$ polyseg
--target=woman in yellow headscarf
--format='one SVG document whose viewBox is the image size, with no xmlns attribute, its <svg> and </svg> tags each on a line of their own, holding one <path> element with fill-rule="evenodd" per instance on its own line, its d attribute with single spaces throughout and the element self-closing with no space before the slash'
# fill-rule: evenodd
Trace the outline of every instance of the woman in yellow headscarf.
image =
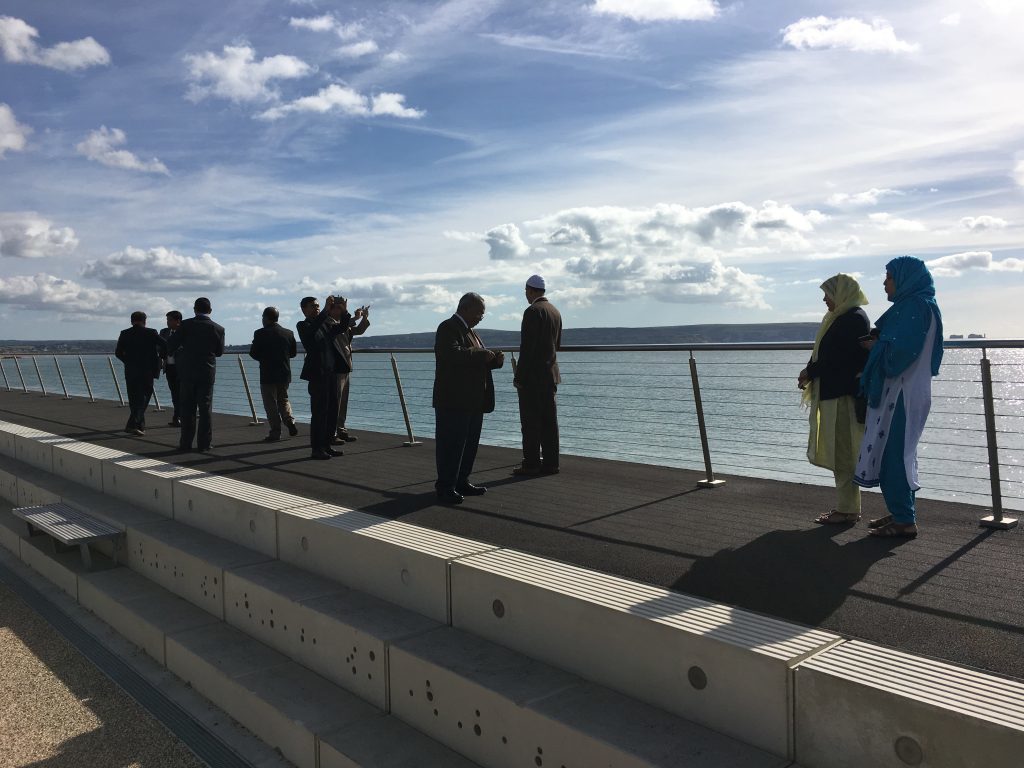
<svg viewBox="0 0 1024 768">
<path fill-rule="evenodd" d="M 809 407 L 809 438 L 807 452 L 808 460 L 813 464 L 833 471 L 838 495 L 838 506 L 818 516 L 814 521 L 823 524 L 856 523 L 861 517 L 860 489 L 853 481 L 857 460 L 857 452 L 864 432 L 863 413 L 858 414 L 857 397 L 860 376 L 867 358 L 867 351 L 860 346 L 859 340 L 870 333 L 870 321 L 861 306 L 869 302 L 854 277 L 839 273 L 821 284 L 827 311 L 818 330 L 810 360 L 798 378 L 803 403 Z"/>
</svg>

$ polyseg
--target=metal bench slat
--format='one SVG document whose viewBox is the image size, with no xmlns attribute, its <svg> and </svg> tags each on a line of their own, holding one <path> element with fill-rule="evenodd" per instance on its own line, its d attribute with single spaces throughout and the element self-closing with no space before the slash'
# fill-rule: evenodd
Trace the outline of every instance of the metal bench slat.
<svg viewBox="0 0 1024 768">
<path fill-rule="evenodd" d="M 120 529 L 103 521 L 93 518 L 84 512 L 64 503 L 54 503 L 40 506 L 14 508 L 13 513 L 34 527 L 52 536 L 67 545 L 87 543 L 92 541 L 115 538 L 123 533 Z"/>
</svg>

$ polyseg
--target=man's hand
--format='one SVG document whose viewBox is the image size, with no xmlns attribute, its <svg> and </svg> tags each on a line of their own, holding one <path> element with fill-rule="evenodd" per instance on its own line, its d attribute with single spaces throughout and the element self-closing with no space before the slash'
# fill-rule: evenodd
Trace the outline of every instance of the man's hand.
<svg viewBox="0 0 1024 768">
<path fill-rule="evenodd" d="M 334 296 L 332 295 L 325 298 L 325 309 L 329 310 L 333 307 L 334 301 Z"/>
<path fill-rule="evenodd" d="M 799 373 L 798 378 L 798 389 L 803 390 L 808 384 L 810 380 L 809 380 L 806 369 L 804 369 Z"/>
</svg>

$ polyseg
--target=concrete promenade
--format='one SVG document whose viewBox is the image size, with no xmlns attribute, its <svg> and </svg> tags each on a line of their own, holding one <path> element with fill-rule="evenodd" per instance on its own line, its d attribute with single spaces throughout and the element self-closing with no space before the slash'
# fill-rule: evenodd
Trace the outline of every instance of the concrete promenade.
<svg viewBox="0 0 1024 768">
<path fill-rule="evenodd" d="M 490 488 L 489 493 L 452 509 L 434 504 L 433 442 L 405 449 L 399 436 L 359 432 L 360 441 L 346 445 L 344 457 L 327 462 L 308 461 L 307 425 L 297 438 L 270 445 L 260 442 L 267 430 L 239 417 L 216 414 L 212 454 L 176 454 L 177 430 L 166 426 L 167 413 L 149 412 L 150 429 L 142 439 L 122 433 L 126 411 L 111 404 L 3 391 L 0 395 L 0 419 L 310 497 L 708 598 L 907 651 L 1024 679 L 1024 601 L 1020 601 L 1020 577 L 1024 562 L 1024 537 L 1020 529 L 1001 533 L 977 528 L 980 507 L 924 500 L 919 503 L 921 535 L 914 541 L 868 539 L 864 522 L 855 527 L 818 527 L 809 521 L 834 501 L 831 488 L 729 476 L 721 489 L 697 490 L 700 473 L 589 458 L 563 457 L 561 475 L 524 479 L 510 477 L 518 451 L 482 446 L 473 480 Z M 877 493 L 865 497 L 865 519 L 885 511 Z"/>
</svg>

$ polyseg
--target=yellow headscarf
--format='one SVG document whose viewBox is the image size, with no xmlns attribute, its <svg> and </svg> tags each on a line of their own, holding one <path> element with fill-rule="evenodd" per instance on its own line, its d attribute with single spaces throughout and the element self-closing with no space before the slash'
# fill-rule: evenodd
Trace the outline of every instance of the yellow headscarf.
<svg viewBox="0 0 1024 768">
<path fill-rule="evenodd" d="M 826 312 L 817 332 L 812 353 L 812 361 L 817 361 L 820 344 L 833 322 L 852 308 L 868 304 L 869 300 L 863 292 L 856 279 L 851 276 L 841 273 L 824 281 L 820 287 L 828 297 L 832 299 L 835 305 L 834 309 Z M 807 405 L 811 403 L 817 390 L 817 379 L 802 391 L 802 402 Z"/>
</svg>

